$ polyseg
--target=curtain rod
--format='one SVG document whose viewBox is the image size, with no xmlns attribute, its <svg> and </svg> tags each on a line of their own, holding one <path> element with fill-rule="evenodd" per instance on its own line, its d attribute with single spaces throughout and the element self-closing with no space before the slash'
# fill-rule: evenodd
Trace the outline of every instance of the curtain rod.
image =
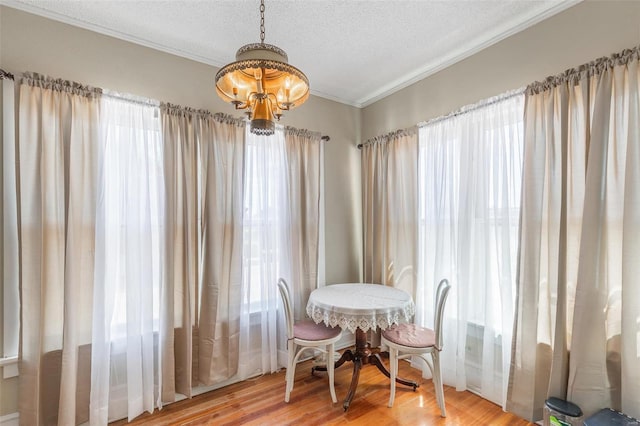
<svg viewBox="0 0 640 426">
<path fill-rule="evenodd" d="M 453 111 L 448 114 L 425 121 L 418 123 L 417 127 L 422 127 L 461 115 L 475 111 L 481 108 L 495 104 L 512 98 L 521 95 L 525 92 L 526 87 L 523 87 L 492 97 L 476 102 L 476 103 L 467 105 L 457 110 Z"/>
<path fill-rule="evenodd" d="M 400 129 L 389 132 L 383 135 L 377 136 L 369 139 L 363 143 L 358 144 L 356 148 L 360 149 L 364 146 L 368 145 L 382 139 L 387 139 L 414 134 L 417 130 L 417 126 L 413 126 L 405 129 Z"/>
<path fill-rule="evenodd" d="M 146 106 L 156 107 L 160 106 L 160 102 L 154 99 L 150 98 L 143 97 L 127 93 L 123 93 L 107 89 L 103 89 L 102 95 L 108 98 L 120 100 L 128 103 Z"/>
<path fill-rule="evenodd" d="M 14 80 L 14 75 L 2 69 L 0 69 L 0 80 L 4 79 L 13 80 Z"/>
<path fill-rule="evenodd" d="M 321 140 L 326 141 L 330 141 L 330 137 L 327 135 L 323 135 L 321 138 Z"/>
<path fill-rule="evenodd" d="M 477 110 L 483 107 L 489 106 L 522 94 L 526 91 L 526 87 L 522 87 L 520 88 L 506 92 L 497 96 L 491 97 L 472 104 L 470 104 L 442 116 L 436 117 L 426 121 L 420 122 L 415 126 L 419 128 L 432 124 Z M 357 148 L 360 149 L 364 146 L 369 144 L 375 139 L 375 137 L 357 145 Z M 410 129 L 412 128 L 399 130 L 388 133 L 383 136 L 391 135 L 401 131 Z"/>
</svg>

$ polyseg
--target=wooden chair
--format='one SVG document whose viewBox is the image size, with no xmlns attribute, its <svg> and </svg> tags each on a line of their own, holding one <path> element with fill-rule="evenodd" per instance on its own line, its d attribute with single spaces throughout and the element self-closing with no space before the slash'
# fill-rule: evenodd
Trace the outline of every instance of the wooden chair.
<svg viewBox="0 0 640 426">
<path fill-rule="evenodd" d="M 325 353 L 326 364 L 332 401 L 337 402 L 334 385 L 334 345 L 341 337 L 342 333 L 339 327 L 333 328 L 327 327 L 322 324 L 317 324 L 310 320 L 294 323 L 293 305 L 291 301 L 290 290 L 285 280 L 281 278 L 278 282 L 278 287 L 282 300 L 286 322 L 287 334 L 288 358 L 286 373 L 286 383 L 285 402 L 289 402 L 291 392 L 294 386 L 295 370 L 296 365 L 302 353 L 308 349 L 315 349 Z"/>
<path fill-rule="evenodd" d="M 388 406 L 392 407 L 394 402 L 398 369 L 398 360 L 409 358 L 415 354 L 424 360 L 431 371 L 438 405 L 441 411 L 441 416 L 446 417 L 445 405 L 440 366 L 439 354 L 443 347 L 442 328 L 442 321 L 445 304 L 450 287 L 447 279 L 442 279 L 438 285 L 435 303 L 434 330 L 407 323 L 395 325 L 382 332 L 382 343 L 389 347 L 390 372 L 391 390 Z M 433 363 L 426 357 L 429 353 L 431 356 Z"/>
</svg>

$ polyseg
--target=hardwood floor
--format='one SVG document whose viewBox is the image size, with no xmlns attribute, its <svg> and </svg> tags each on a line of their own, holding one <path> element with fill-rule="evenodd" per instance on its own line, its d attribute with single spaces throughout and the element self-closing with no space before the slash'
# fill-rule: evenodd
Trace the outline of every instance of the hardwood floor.
<svg viewBox="0 0 640 426">
<path fill-rule="evenodd" d="M 284 370 L 276 374 L 268 375 L 242 382 L 166 406 L 161 411 L 142 415 L 130 423 L 123 421 L 113 422 L 111 426 L 132 425 L 145 426 L 160 425 L 200 426 L 205 425 L 351 425 L 369 424 L 378 426 L 387 425 L 496 425 L 523 426 L 532 424 L 513 415 L 502 411 L 500 407 L 469 392 L 458 392 L 453 388 L 445 386 L 447 418 L 441 418 L 431 380 L 422 379 L 419 371 L 412 368 L 405 362 L 400 362 L 399 371 L 401 376 L 417 381 L 420 385 L 416 392 L 404 386 L 398 386 L 394 406 L 388 409 L 389 380 L 372 365 L 365 365 L 362 370 L 356 394 L 348 412 L 343 412 L 342 401 L 349 388 L 352 370 L 349 362 L 336 370 L 335 383 L 338 403 L 332 404 L 325 372 L 311 376 L 311 361 L 298 364 L 294 388 L 289 403 L 284 403 L 285 379 Z"/>
</svg>

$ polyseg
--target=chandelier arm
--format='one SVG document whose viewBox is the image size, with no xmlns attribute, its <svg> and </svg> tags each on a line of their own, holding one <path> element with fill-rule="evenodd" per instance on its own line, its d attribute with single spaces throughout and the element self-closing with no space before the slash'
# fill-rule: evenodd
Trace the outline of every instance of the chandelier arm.
<svg viewBox="0 0 640 426">
<path fill-rule="evenodd" d="M 234 106 L 236 110 L 239 110 L 246 109 L 251 105 L 247 102 L 235 101 L 231 101 Z"/>
<path fill-rule="evenodd" d="M 278 103 L 277 96 L 272 92 L 266 92 L 266 97 L 269 98 L 270 101 L 276 105 L 278 105 Z"/>
<path fill-rule="evenodd" d="M 278 110 L 283 110 L 285 109 L 281 107 L 281 103 L 278 100 L 276 94 L 272 93 L 273 92 L 268 92 L 266 97 L 270 102 L 271 108 L 274 115 L 274 116 L 279 119 L 283 114 Z"/>
<path fill-rule="evenodd" d="M 266 94 L 266 98 L 269 102 L 269 108 L 274 117 L 279 121 L 282 116 L 283 116 L 282 109 L 275 94 L 271 92 L 267 92 Z"/>
<path fill-rule="evenodd" d="M 278 108 L 285 111 L 289 111 L 290 109 L 294 104 L 293 102 L 281 102 L 283 103 L 278 102 L 277 104 Z"/>
<path fill-rule="evenodd" d="M 266 97 L 270 100 L 272 105 L 275 105 L 276 108 L 282 110 L 289 110 L 289 105 L 292 103 L 287 102 L 281 103 L 283 102 L 279 102 L 276 94 L 272 92 L 266 92 Z"/>
<path fill-rule="evenodd" d="M 231 102 L 235 107 L 236 110 L 241 109 L 246 109 L 251 107 L 254 102 L 257 98 L 259 94 L 258 92 L 250 92 L 247 96 L 245 101 L 233 101 Z"/>
</svg>

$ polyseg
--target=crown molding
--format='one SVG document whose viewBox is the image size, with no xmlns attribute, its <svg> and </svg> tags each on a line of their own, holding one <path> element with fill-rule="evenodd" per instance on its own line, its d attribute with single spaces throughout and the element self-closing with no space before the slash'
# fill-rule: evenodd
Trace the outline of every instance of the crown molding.
<svg viewBox="0 0 640 426">
<path fill-rule="evenodd" d="M 583 1 L 584 0 L 566 0 L 555 5 L 540 12 L 533 12 L 515 21 L 515 25 L 511 26 L 514 22 L 513 20 L 502 26 L 508 28 L 505 30 L 498 30 L 496 34 L 489 34 L 478 43 L 468 44 L 452 52 L 441 60 L 434 63 L 430 63 L 417 70 L 398 78 L 366 96 L 361 98 L 354 102 L 355 106 L 362 108 L 366 107 L 384 98 L 432 75 L 485 49 L 550 17 L 559 13 Z"/>
</svg>

